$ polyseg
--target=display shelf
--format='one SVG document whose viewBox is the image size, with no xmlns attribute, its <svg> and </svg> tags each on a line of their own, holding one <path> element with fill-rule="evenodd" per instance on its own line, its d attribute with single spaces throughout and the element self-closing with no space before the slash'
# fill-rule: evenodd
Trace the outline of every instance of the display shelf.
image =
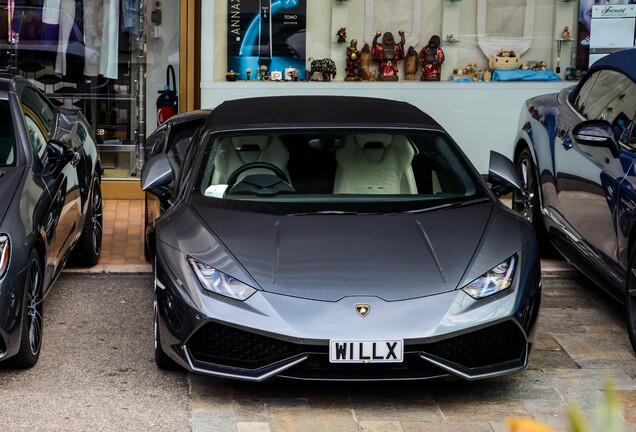
<svg viewBox="0 0 636 432">
<path fill-rule="evenodd" d="M 464 1 L 462 0 L 445 0 L 446 3 L 458 3 Z"/>
<path fill-rule="evenodd" d="M 463 42 L 460 40 L 442 40 L 441 42 L 442 44 L 447 43 L 455 44 L 458 43 Z"/>
<path fill-rule="evenodd" d="M 353 0 L 333 0 L 334 3 L 349 3 Z"/>
<path fill-rule="evenodd" d="M 559 0 L 560 3 L 573 3 L 579 1 L 577 0 Z"/>
<path fill-rule="evenodd" d="M 571 39 L 555 39 L 556 42 L 572 42 L 575 40 L 570 38 Z"/>
</svg>

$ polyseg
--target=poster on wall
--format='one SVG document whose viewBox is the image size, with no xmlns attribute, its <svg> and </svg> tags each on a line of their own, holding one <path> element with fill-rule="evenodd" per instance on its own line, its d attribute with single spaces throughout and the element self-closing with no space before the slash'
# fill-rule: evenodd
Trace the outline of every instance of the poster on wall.
<svg viewBox="0 0 636 432">
<path fill-rule="evenodd" d="M 254 80 L 262 79 L 258 69 L 265 65 L 268 75 L 279 71 L 285 80 L 285 70 L 295 69 L 299 71 L 298 79 L 304 79 L 306 64 L 306 0 L 228 0 L 227 70 L 236 72 L 239 80 L 248 80 L 247 69 L 251 71 L 249 79 Z"/>
<path fill-rule="evenodd" d="M 587 70 L 590 63 L 589 61 L 590 49 L 590 31 L 592 27 L 592 15 L 594 6 L 607 6 L 612 10 L 612 6 L 616 6 L 632 4 L 636 3 L 636 0 L 580 0 L 579 5 L 579 20 L 577 44 L 577 48 L 576 65 L 579 70 Z"/>
</svg>

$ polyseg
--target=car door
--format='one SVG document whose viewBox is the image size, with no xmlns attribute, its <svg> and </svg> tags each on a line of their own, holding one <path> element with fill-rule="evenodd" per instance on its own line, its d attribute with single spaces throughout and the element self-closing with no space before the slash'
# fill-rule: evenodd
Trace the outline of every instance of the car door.
<svg viewBox="0 0 636 432">
<path fill-rule="evenodd" d="M 74 156 L 72 143 L 64 140 L 70 140 L 69 134 L 62 134 L 55 139 L 61 140 L 57 143 L 52 142 L 55 127 L 56 111 L 43 95 L 27 85 L 22 91 L 20 98 L 28 132 L 36 153 L 42 154 L 43 162 L 42 177 L 52 198 L 49 220 L 46 225 L 47 235 L 51 235 L 53 240 L 50 260 L 58 271 L 79 232 L 80 200 L 79 184 L 76 168 L 79 158 Z M 53 149 L 54 145 L 58 145 L 58 150 Z M 66 157 L 62 154 L 66 149 Z"/>
<path fill-rule="evenodd" d="M 587 120 L 605 120 L 613 126 L 617 139 L 626 145 L 628 128 L 633 119 L 636 100 L 636 86 L 629 78 L 619 72 L 611 70 L 599 70 L 586 80 L 579 93 L 574 95 L 561 109 L 555 142 L 555 153 L 556 185 L 560 214 L 564 219 L 563 229 L 567 232 L 570 243 L 592 262 L 597 264 L 619 284 L 624 276 L 619 263 L 618 220 L 617 215 L 618 193 L 621 184 L 632 168 L 633 158 L 629 152 L 613 152 L 610 148 L 590 145 L 578 140 L 573 133 L 574 127 Z"/>
<path fill-rule="evenodd" d="M 168 186 L 168 196 L 173 199 L 176 195 L 176 187 L 180 175 L 184 174 L 182 171 L 186 169 L 183 165 L 186 153 L 199 126 L 203 123 L 205 113 L 198 115 L 192 115 L 192 119 L 167 124 L 153 133 L 147 140 L 147 149 L 150 149 L 149 159 L 160 153 L 165 153 L 172 168 L 174 176 L 173 180 Z M 150 250 L 146 250 L 147 254 L 147 258 L 150 258 L 150 252 L 155 249 L 152 243 L 154 228 L 154 221 L 164 212 L 169 208 L 170 205 L 167 199 L 159 199 L 154 195 L 146 192 L 145 197 L 146 211 L 145 230 L 147 239 L 150 239 Z"/>
</svg>

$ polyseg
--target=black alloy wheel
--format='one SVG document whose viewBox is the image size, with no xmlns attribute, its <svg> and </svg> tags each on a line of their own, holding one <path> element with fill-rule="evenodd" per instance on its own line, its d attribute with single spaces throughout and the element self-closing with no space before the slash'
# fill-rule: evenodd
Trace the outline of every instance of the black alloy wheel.
<svg viewBox="0 0 636 432">
<path fill-rule="evenodd" d="M 540 220 L 538 196 L 537 191 L 537 182 L 535 174 L 535 166 L 531 155 L 529 149 L 524 148 L 519 155 L 516 162 L 517 171 L 521 182 L 521 189 L 513 191 L 513 209 L 534 225 Z"/>
<path fill-rule="evenodd" d="M 152 262 L 152 259 L 148 243 L 147 235 L 149 219 L 148 214 L 148 200 L 147 195 L 144 199 L 144 228 L 143 232 L 144 246 L 144 256 L 147 261 Z"/>
<path fill-rule="evenodd" d="M 636 354 L 636 250 L 635 248 L 631 255 L 630 265 L 627 282 L 626 299 L 626 304 L 627 328 L 631 344 L 634 351 Z"/>
<path fill-rule="evenodd" d="M 26 277 L 24 289 L 23 312 L 22 327 L 19 352 L 7 362 L 15 368 L 29 368 L 33 366 L 37 363 L 40 353 L 42 343 L 43 327 L 43 301 L 42 266 L 40 258 L 36 250 L 32 250 L 29 259 L 26 272 Z"/>
<path fill-rule="evenodd" d="M 89 267 L 95 265 L 98 261 L 101 254 L 103 230 L 103 206 L 100 181 L 98 177 L 94 177 L 92 185 L 90 199 L 81 236 L 75 250 L 75 260 L 78 265 Z"/>
<path fill-rule="evenodd" d="M 536 175 L 536 167 L 529 149 L 525 147 L 516 158 L 516 165 L 518 174 L 521 181 L 521 189 L 513 192 L 512 206 L 514 210 L 531 223 L 534 227 L 542 257 L 556 257 L 558 254 L 549 239 L 549 235 L 544 225 L 539 198 L 539 182 Z"/>
</svg>

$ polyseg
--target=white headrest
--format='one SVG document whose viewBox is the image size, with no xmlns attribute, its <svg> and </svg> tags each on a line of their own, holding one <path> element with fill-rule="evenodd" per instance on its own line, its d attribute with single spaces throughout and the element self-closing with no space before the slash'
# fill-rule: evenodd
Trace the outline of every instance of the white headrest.
<svg viewBox="0 0 636 432">
<path fill-rule="evenodd" d="M 360 148 L 364 148 L 365 145 L 370 142 L 377 142 L 381 143 L 384 148 L 388 147 L 391 143 L 393 139 L 393 135 L 383 134 L 360 134 L 355 136 L 355 140 L 357 144 Z"/>
<path fill-rule="evenodd" d="M 250 136 L 230 137 L 231 141 L 234 148 L 238 149 L 245 145 L 257 145 L 261 151 L 268 147 L 271 137 L 268 135 L 262 135 L 258 136 Z"/>
</svg>

